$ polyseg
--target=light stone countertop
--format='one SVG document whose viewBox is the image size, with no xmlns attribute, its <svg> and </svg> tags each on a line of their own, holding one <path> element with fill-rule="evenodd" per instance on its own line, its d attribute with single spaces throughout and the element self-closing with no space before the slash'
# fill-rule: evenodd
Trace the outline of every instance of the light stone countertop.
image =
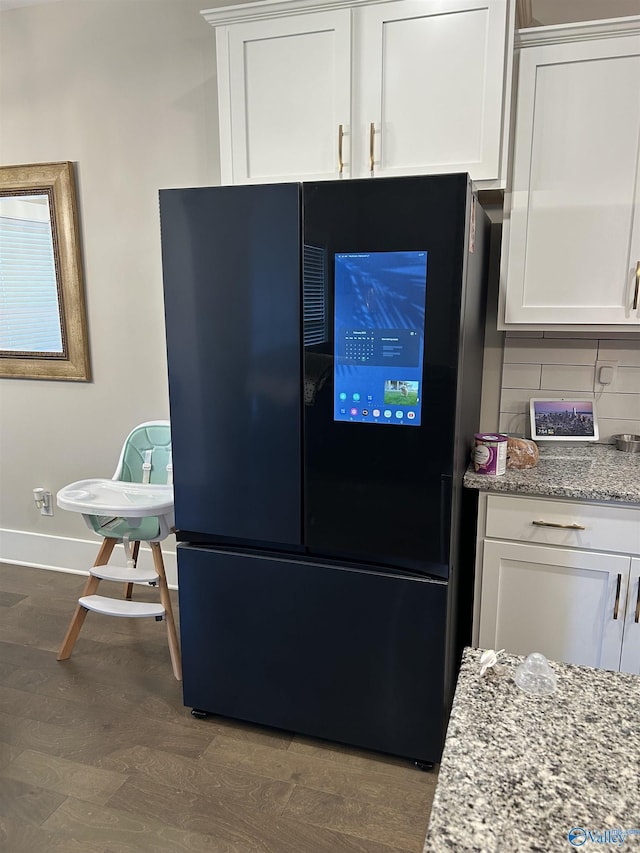
<svg viewBox="0 0 640 853">
<path fill-rule="evenodd" d="M 640 851 L 640 676 L 551 662 L 558 681 L 557 692 L 549 696 L 530 696 L 519 689 L 512 678 L 522 656 L 500 655 L 501 671 L 491 670 L 481 678 L 479 661 L 482 650 L 465 648 L 463 656 L 423 853 L 551 853 L 576 849 Z M 623 840 L 612 830 L 629 832 Z M 573 843 L 567 835 L 574 829 Z"/>
<path fill-rule="evenodd" d="M 540 458 L 536 468 L 520 470 L 508 469 L 504 475 L 496 476 L 476 474 L 472 463 L 464 476 L 464 487 L 495 492 L 560 497 L 591 501 L 618 501 L 640 505 L 640 453 L 620 452 L 614 445 L 585 443 L 581 444 L 539 443 Z"/>
</svg>

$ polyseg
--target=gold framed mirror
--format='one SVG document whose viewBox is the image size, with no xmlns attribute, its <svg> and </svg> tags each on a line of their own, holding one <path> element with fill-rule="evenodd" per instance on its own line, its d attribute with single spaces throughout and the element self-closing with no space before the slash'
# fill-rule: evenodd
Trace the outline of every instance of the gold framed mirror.
<svg viewBox="0 0 640 853">
<path fill-rule="evenodd" d="M 0 377 L 14 377 L 87 381 L 90 377 L 86 314 L 73 165 L 69 162 L 0 167 Z"/>
</svg>

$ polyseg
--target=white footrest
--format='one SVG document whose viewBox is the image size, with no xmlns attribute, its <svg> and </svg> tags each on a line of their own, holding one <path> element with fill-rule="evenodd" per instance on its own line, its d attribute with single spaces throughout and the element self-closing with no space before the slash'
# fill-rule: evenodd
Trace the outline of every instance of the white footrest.
<svg viewBox="0 0 640 853">
<path fill-rule="evenodd" d="M 109 597 L 97 595 L 89 595 L 78 599 L 80 605 L 89 610 L 106 615 L 121 617 L 141 618 L 146 617 L 162 617 L 165 613 L 165 609 L 161 604 L 140 602 L 124 599 L 114 599 Z"/>
<path fill-rule="evenodd" d="M 96 577 L 107 580 L 130 583 L 149 583 L 158 581 L 158 576 L 153 568 L 145 569 L 106 565 L 93 567 L 90 570 L 90 574 Z"/>
</svg>

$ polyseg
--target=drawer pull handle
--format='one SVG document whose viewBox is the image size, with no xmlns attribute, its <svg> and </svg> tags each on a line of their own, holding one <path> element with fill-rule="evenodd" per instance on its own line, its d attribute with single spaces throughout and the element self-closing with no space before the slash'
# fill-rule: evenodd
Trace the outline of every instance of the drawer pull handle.
<svg viewBox="0 0 640 853">
<path fill-rule="evenodd" d="M 343 125 L 339 123 L 338 134 L 338 172 L 341 177 L 343 173 L 344 164 L 343 159 Z"/>
<path fill-rule="evenodd" d="M 617 577 L 616 596 L 614 607 L 613 619 L 616 620 L 618 619 L 618 615 L 620 599 L 620 595 L 622 578 L 622 574 L 618 573 Z"/>
<path fill-rule="evenodd" d="M 635 278 L 635 287 L 633 305 L 633 310 L 636 310 L 638 307 L 638 303 L 640 292 L 640 261 L 638 261 L 636 265 Z"/>
<path fill-rule="evenodd" d="M 635 618 L 634 620 L 636 624 L 640 623 L 640 576 L 638 579 L 638 590 L 636 606 L 635 613 Z"/>
<path fill-rule="evenodd" d="M 372 176 L 374 172 L 374 145 L 375 127 L 375 123 L 371 122 L 369 132 L 369 169 Z"/>
<path fill-rule="evenodd" d="M 576 523 L 563 524 L 559 523 L 549 522 L 542 520 L 533 520 L 531 523 L 536 526 L 554 528 L 558 529 L 581 530 L 585 530 L 586 527 Z"/>
</svg>

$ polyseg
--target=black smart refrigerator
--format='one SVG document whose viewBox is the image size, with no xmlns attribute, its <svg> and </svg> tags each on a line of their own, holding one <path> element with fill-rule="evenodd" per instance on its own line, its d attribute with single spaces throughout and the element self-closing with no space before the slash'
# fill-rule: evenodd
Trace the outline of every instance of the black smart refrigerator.
<svg viewBox="0 0 640 853">
<path fill-rule="evenodd" d="M 173 453 L 184 702 L 194 709 L 428 762 L 439 760 L 460 650 L 470 629 L 468 606 L 473 571 L 463 549 L 474 536 L 473 524 L 463 529 L 462 479 L 479 416 L 488 225 L 466 174 L 442 176 L 160 190 L 160 209 Z"/>
</svg>

